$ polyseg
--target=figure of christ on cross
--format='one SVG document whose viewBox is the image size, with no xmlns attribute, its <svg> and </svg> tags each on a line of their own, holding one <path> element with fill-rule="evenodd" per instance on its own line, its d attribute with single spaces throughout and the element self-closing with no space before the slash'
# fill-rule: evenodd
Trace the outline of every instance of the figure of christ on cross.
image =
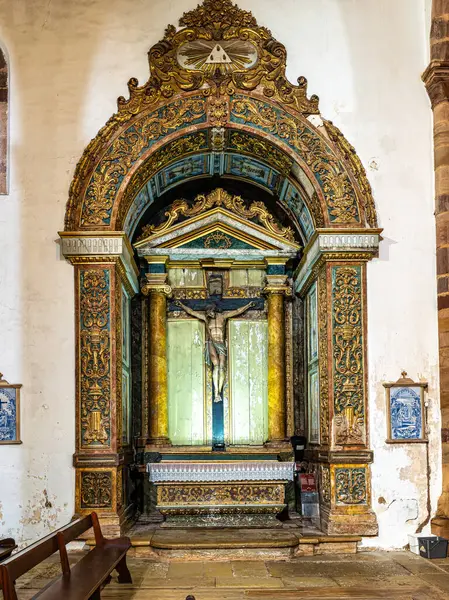
<svg viewBox="0 0 449 600">
<path fill-rule="evenodd" d="M 206 326 L 205 359 L 207 365 L 212 368 L 213 383 L 214 389 L 214 402 L 221 402 L 223 389 L 226 381 L 227 373 L 227 341 L 226 339 L 227 327 L 226 327 L 228 319 L 237 317 L 243 314 L 248 310 L 257 305 L 252 301 L 239 309 L 222 312 L 220 308 L 214 302 L 206 307 L 205 311 L 195 311 L 177 300 L 175 304 L 183 309 L 187 314 L 204 322 Z"/>
</svg>

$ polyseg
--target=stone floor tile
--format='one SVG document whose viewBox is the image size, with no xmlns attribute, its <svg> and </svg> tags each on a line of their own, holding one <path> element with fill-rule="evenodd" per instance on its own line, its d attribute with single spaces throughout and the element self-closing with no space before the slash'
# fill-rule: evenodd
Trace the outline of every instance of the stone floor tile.
<svg viewBox="0 0 449 600">
<path fill-rule="evenodd" d="M 232 569 L 234 576 L 239 577 L 258 577 L 265 578 L 269 576 L 269 574 L 266 565 L 263 561 L 232 561 Z"/>
<path fill-rule="evenodd" d="M 402 565 L 393 561 L 386 561 L 379 564 L 375 562 L 359 562 L 355 560 L 352 562 L 345 562 L 321 565 L 321 575 L 336 577 L 351 576 L 372 577 L 381 577 L 383 578 L 391 576 L 406 576 L 411 572 Z"/>
<path fill-rule="evenodd" d="M 323 577 L 283 577 L 282 580 L 284 584 L 285 588 L 297 588 L 320 587 L 328 587 L 335 586 L 335 582 L 331 578 Z"/>
<path fill-rule="evenodd" d="M 144 572 L 144 579 L 157 578 L 166 578 L 169 567 L 169 563 L 162 563 L 150 562 Z M 134 572 L 132 562 L 129 566 L 131 574 L 132 576 Z"/>
<path fill-rule="evenodd" d="M 410 561 L 404 560 L 400 561 L 395 561 L 408 571 L 413 574 L 421 574 L 440 573 L 442 572 L 441 568 L 437 565 L 433 564 L 430 560 L 426 559 L 421 559 L 420 561 L 408 560 Z"/>
<path fill-rule="evenodd" d="M 260 577 L 256 576 L 250 577 L 244 577 L 235 576 L 231 577 L 216 577 L 216 588 L 227 588 L 229 587 L 246 589 L 253 588 L 257 588 L 261 589 L 268 588 L 285 588 L 281 578 L 269 577 Z"/>
<path fill-rule="evenodd" d="M 290 577 L 313 576 L 321 576 L 324 572 L 325 568 L 322 563 L 311 562 L 304 559 L 299 559 L 289 562 L 267 562 L 266 564 L 269 574 L 273 577 Z M 326 563 L 327 567 L 331 563 Z"/>
<path fill-rule="evenodd" d="M 212 577 L 233 577 L 232 562 L 212 562 L 204 563 L 204 575 Z"/>
<path fill-rule="evenodd" d="M 184 600 L 188 594 L 194 595 L 197 600 L 245 600 L 246 597 L 244 589 L 208 589 L 196 588 L 195 590 L 182 588 L 171 590 L 158 589 L 153 591 L 147 590 L 139 590 L 134 594 L 130 596 L 118 596 L 108 594 L 107 589 L 104 590 L 101 595 L 103 600 Z"/>
<path fill-rule="evenodd" d="M 170 577 L 158 579 L 156 578 L 148 579 L 144 579 L 140 589 L 144 588 L 149 589 L 165 588 L 165 589 L 188 588 L 194 589 L 200 587 L 214 588 L 216 581 L 214 577 L 194 576 L 190 577 L 186 576 L 182 577 L 170 578 Z"/>
<path fill-rule="evenodd" d="M 445 592 L 449 592 L 449 574 L 443 573 L 439 574 L 433 573 L 432 574 L 428 573 L 423 573 L 419 575 L 421 579 L 436 587 Z"/>
<path fill-rule="evenodd" d="M 190 577 L 194 577 L 198 576 L 200 577 L 204 575 L 204 566 L 203 562 L 170 562 L 167 574 L 167 578 L 175 578 L 179 577 L 181 578 L 185 576 Z"/>
<path fill-rule="evenodd" d="M 340 587 L 350 587 L 371 586 L 375 588 L 379 586 L 385 587 L 400 588 L 408 587 L 409 588 L 418 588 L 424 584 L 419 577 L 410 574 L 403 576 L 384 576 L 380 575 L 376 577 L 347 576 L 339 577 L 334 575 L 333 579 Z"/>
</svg>

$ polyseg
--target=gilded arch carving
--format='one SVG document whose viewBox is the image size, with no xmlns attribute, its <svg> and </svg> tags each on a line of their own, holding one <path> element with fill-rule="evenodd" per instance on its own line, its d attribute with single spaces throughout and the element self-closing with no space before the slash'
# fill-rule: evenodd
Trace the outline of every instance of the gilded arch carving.
<svg viewBox="0 0 449 600">
<path fill-rule="evenodd" d="M 247 162 L 271 173 L 265 180 L 254 181 L 271 192 L 300 223 L 308 247 L 296 274 L 297 292 L 305 295 L 312 281 L 317 279 L 320 305 L 318 333 L 320 358 L 319 377 L 321 389 L 320 440 L 310 457 L 331 480 L 324 490 L 323 527 L 330 533 L 375 533 L 378 527 L 370 507 L 370 453 L 366 412 L 366 365 L 365 264 L 376 252 L 380 233 L 371 188 L 358 155 L 337 127 L 320 116 L 317 96 L 307 97 L 307 82 L 302 76 L 294 86 L 286 78 L 286 50 L 265 27 L 260 27 L 251 13 L 241 10 L 229 0 L 204 0 L 202 5 L 182 17 L 179 30 L 169 25 L 162 40 L 149 51 L 150 79 L 141 87 L 134 78 L 128 83 L 130 99 L 118 98 L 118 109 L 86 149 L 76 169 L 69 196 L 65 220 L 66 255 L 76 265 L 78 281 L 83 281 L 92 269 L 101 269 L 105 278 L 113 282 L 109 294 L 114 321 L 108 320 L 103 337 L 111 349 L 110 386 L 101 390 L 101 407 L 78 420 L 80 445 L 75 456 L 75 465 L 84 478 L 94 481 L 97 473 L 112 486 L 105 515 L 121 525 L 125 509 L 116 500 L 123 497 L 123 457 L 128 447 L 122 436 L 122 402 L 121 359 L 117 354 L 121 346 L 123 288 L 131 295 L 139 288 L 129 240 L 145 208 L 152 200 L 145 190 L 152 181 L 162 177 L 167 170 L 186 158 L 198 159 L 208 173 L 227 176 L 227 168 L 213 164 L 215 155 L 244 157 Z M 339 323 L 332 320 L 337 299 L 357 300 L 361 306 L 357 330 L 348 322 L 338 343 L 336 333 Z M 80 373 L 77 384 L 80 406 L 98 406 L 98 382 Z M 339 372 L 335 353 L 349 353 L 356 335 L 360 347 L 357 377 L 351 372 Z M 92 372 L 90 361 L 97 361 L 98 330 L 88 339 L 81 326 L 78 337 L 87 340 L 83 350 L 88 374 Z M 343 276 L 349 268 L 355 277 L 351 289 Z M 355 502 L 349 487 L 361 480 Z M 303 224 L 304 214 L 309 215 L 310 228 Z M 302 204 L 291 200 L 289 195 L 301 197 Z M 89 509 L 78 500 L 78 511 Z M 89 426 L 88 437 L 82 429 L 84 422 Z M 214 52 L 222 53 L 216 61 Z"/>
<path fill-rule="evenodd" d="M 65 221 L 65 231 L 96 230 L 120 230 L 124 223 L 132 194 L 150 173 L 155 173 L 163 163 L 192 152 L 204 151 L 205 137 L 215 128 L 232 129 L 247 138 L 240 148 L 247 155 L 260 156 L 261 144 L 272 149 L 270 159 L 276 163 L 275 153 L 282 162 L 284 177 L 288 162 L 306 172 L 315 190 L 306 200 L 317 227 L 377 227 L 377 220 L 371 190 L 363 167 L 354 149 L 334 124 L 319 118 L 318 97 L 307 98 L 307 81 L 301 76 L 296 86 L 287 81 L 285 74 L 287 56 L 285 47 L 273 38 L 269 30 L 259 26 L 252 14 L 241 10 L 229 0 L 205 0 L 204 4 L 184 15 L 180 22 L 182 29 L 178 31 L 172 26 L 167 27 L 164 39 L 149 51 L 150 79 L 141 87 L 134 78 L 128 83 L 130 99 L 118 99 L 118 110 L 86 149 L 78 166 L 71 186 Z M 227 50 L 228 62 L 224 64 L 206 64 L 207 52 L 218 39 Z M 316 114 L 318 128 L 306 118 Z"/>
</svg>

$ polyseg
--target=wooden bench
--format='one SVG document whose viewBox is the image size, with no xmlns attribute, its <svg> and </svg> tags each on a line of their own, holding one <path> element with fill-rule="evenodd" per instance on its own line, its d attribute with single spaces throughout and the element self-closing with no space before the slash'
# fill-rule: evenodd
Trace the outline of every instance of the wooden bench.
<svg viewBox="0 0 449 600">
<path fill-rule="evenodd" d="M 12 538 L 7 538 L 3 539 L 0 539 L 0 562 L 8 558 L 17 547 L 17 546 L 14 539 Z"/>
<path fill-rule="evenodd" d="M 111 581 L 111 572 L 117 570 L 119 583 L 132 583 L 131 575 L 126 564 L 126 554 L 131 545 L 129 538 L 105 539 L 102 534 L 98 518 L 95 512 L 88 516 L 78 520 L 62 528 L 14 555 L 0 564 L 0 586 L 3 591 L 4 600 L 18 600 L 14 582 L 22 575 L 51 556 L 54 552 L 59 552 L 62 574 L 60 578 L 50 583 L 33 597 L 42 600 L 100 600 L 100 591 L 102 587 Z M 96 546 L 78 562 L 74 566 L 70 567 L 66 545 L 93 527 L 94 531 Z"/>
</svg>

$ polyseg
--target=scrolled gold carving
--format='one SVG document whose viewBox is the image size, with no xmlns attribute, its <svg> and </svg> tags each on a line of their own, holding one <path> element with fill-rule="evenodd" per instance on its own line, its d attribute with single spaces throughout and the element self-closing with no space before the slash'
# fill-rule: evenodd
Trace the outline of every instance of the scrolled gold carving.
<svg viewBox="0 0 449 600">
<path fill-rule="evenodd" d="M 208 290 L 201 288 L 173 288 L 173 298 L 177 300 L 190 299 L 208 299 Z"/>
<path fill-rule="evenodd" d="M 353 505 L 366 504 L 367 500 L 367 483 L 366 468 L 335 468 L 335 484 L 336 500 L 337 504 Z"/>
<path fill-rule="evenodd" d="M 163 294 L 168 297 L 171 297 L 172 293 L 172 289 L 169 285 L 163 284 L 156 284 L 148 282 L 143 284 L 141 288 L 142 293 L 146 296 L 150 295 L 154 293 L 159 293 Z"/>
<path fill-rule="evenodd" d="M 232 247 L 232 242 L 231 238 L 222 232 L 217 231 L 208 235 L 204 242 L 204 248 L 217 248 L 226 250 Z"/>
<path fill-rule="evenodd" d="M 331 483 L 330 468 L 324 465 L 320 465 L 319 468 L 320 495 L 323 503 L 330 505 L 331 501 Z"/>
<path fill-rule="evenodd" d="M 340 444 L 364 444 L 366 439 L 365 426 L 364 381 L 363 324 L 361 266 L 333 267 L 333 300 L 332 304 L 333 320 L 333 352 L 334 374 L 334 409 L 335 443 Z"/>
<path fill-rule="evenodd" d="M 123 383 L 122 385 L 123 372 L 121 362 L 116 370 L 115 395 L 116 432 L 119 447 L 122 447 L 123 443 Z M 115 357 L 123 357 L 123 328 L 122 317 L 123 313 L 122 308 L 122 293 L 121 284 L 115 286 Z"/>
<path fill-rule="evenodd" d="M 214 97 L 209 100 L 209 119 L 212 126 L 220 128 L 226 126 L 229 121 L 229 99 L 221 97 L 217 98 Z"/>
<path fill-rule="evenodd" d="M 319 272 L 318 279 L 318 315 L 319 373 L 320 395 L 320 441 L 323 446 L 329 443 L 329 387 L 328 356 L 328 310 L 327 281 L 326 267 L 324 265 Z"/>
<path fill-rule="evenodd" d="M 349 164 L 360 188 L 361 196 L 361 203 L 364 208 L 366 221 L 370 227 L 374 228 L 378 227 L 377 217 L 372 189 L 367 177 L 366 172 L 360 159 L 356 152 L 355 148 L 350 144 L 338 127 L 337 127 L 330 121 L 325 120 L 324 124 L 330 138 L 340 151 L 345 160 L 346 164 Z"/>
<path fill-rule="evenodd" d="M 94 173 L 85 194 L 81 218 L 81 225 L 86 226 L 101 226 L 107 224 L 110 220 L 116 192 L 121 179 L 126 176 L 132 166 L 151 142 L 177 130 L 181 127 L 194 122 L 206 112 L 205 100 L 197 97 L 178 99 L 156 111 L 145 116 L 134 123 L 133 127 L 125 131 L 113 142 Z"/>
<path fill-rule="evenodd" d="M 108 471 L 81 471 L 81 494 L 80 496 L 82 509 L 92 509 L 96 508 L 107 509 L 112 509 L 112 472 Z"/>
<path fill-rule="evenodd" d="M 81 394 L 80 405 L 82 446 L 106 445 L 110 438 L 110 396 L 111 374 L 110 308 L 109 271 L 101 269 L 92 269 L 80 271 L 80 388 Z"/>
<path fill-rule="evenodd" d="M 323 216 L 323 210 L 317 193 L 315 191 L 309 199 L 308 206 L 315 222 L 315 226 L 318 228 L 323 228 L 325 225 L 325 220 Z"/>
<path fill-rule="evenodd" d="M 117 472 L 117 495 L 116 493 L 117 500 L 117 508 L 119 508 L 124 505 L 123 504 L 124 497 L 123 476 L 123 468 L 119 468 Z"/>
<path fill-rule="evenodd" d="M 223 298 L 256 298 L 261 297 L 262 291 L 260 287 L 228 287 L 223 294 Z M 173 288 L 173 298 L 181 300 L 186 299 L 208 299 L 208 291 L 203 288 Z"/>
<path fill-rule="evenodd" d="M 261 297 L 262 293 L 262 289 L 259 287 L 230 287 L 225 290 L 223 296 L 226 298 L 256 298 Z"/>
<path fill-rule="evenodd" d="M 352 183 L 341 162 L 326 142 L 317 134 L 312 131 L 306 121 L 302 121 L 296 117 L 278 109 L 262 100 L 252 98 L 241 95 L 234 98 L 231 104 L 231 114 L 236 118 L 272 134 L 289 145 L 296 150 L 319 180 L 322 188 L 328 209 L 328 219 L 334 224 L 341 224 L 358 223 L 360 219 L 357 203 Z"/>
<path fill-rule="evenodd" d="M 198 8 L 185 14 L 180 20 L 180 31 L 171 25 L 167 27 L 164 39 L 150 49 L 149 56 L 151 75 L 147 83 L 139 88 L 137 79 L 131 79 L 128 85 L 130 99 L 119 98 L 119 115 L 126 119 L 148 107 L 153 106 L 161 100 L 171 98 L 180 92 L 203 90 L 204 95 L 230 95 L 237 89 L 251 91 L 257 88 L 267 97 L 292 105 L 299 111 L 306 115 L 318 113 L 318 96 L 307 97 L 307 80 L 303 77 L 298 79 L 297 85 L 291 84 L 286 77 L 286 65 L 287 55 L 285 47 L 272 37 L 271 33 L 266 27 L 259 27 L 256 20 L 250 12 L 241 10 L 229 0 L 206 0 Z M 196 45 L 195 50 L 201 52 L 202 47 L 207 46 L 212 50 L 214 45 L 221 43 L 228 48 L 232 42 L 240 43 L 233 59 L 224 64 L 212 64 L 206 60 L 208 53 L 206 48 L 204 61 L 189 60 L 189 67 L 181 67 L 178 58 L 185 44 Z M 258 58 L 249 65 L 242 50 L 244 44 Z"/>
<path fill-rule="evenodd" d="M 196 152 L 207 150 L 207 134 L 204 132 L 196 132 L 174 140 L 152 153 L 148 159 L 143 163 L 132 177 L 124 193 L 117 217 L 118 223 L 117 227 L 120 231 L 123 228 L 128 211 L 135 197 L 149 179 L 166 166 L 177 159 Z"/>
<path fill-rule="evenodd" d="M 245 27 L 254 28 L 258 27 L 257 21 L 250 11 L 243 10 L 229 0 L 206 0 L 203 4 L 183 15 L 179 22 L 181 26 L 191 28 L 198 28 L 213 33 L 235 28 Z"/>
<path fill-rule="evenodd" d="M 245 132 L 238 131 L 234 131 L 230 133 L 229 144 L 229 148 L 261 158 L 271 166 L 279 171 L 282 175 L 286 176 L 290 173 L 293 163 L 293 159 L 277 148 L 272 144 L 263 138 L 255 137 Z"/>
<path fill-rule="evenodd" d="M 215 207 L 224 207 L 239 216 L 249 220 L 255 218 L 271 233 L 292 242 L 295 241 L 293 229 L 290 227 L 283 227 L 277 223 L 274 217 L 268 212 L 264 203 L 260 201 L 253 202 L 247 209 L 243 200 L 240 196 L 233 196 L 221 188 L 217 188 L 208 195 L 198 195 L 194 203 L 191 207 L 186 200 L 178 200 L 173 203 L 170 208 L 165 214 L 167 220 L 160 225 L 156 226 L 151 224 L 144 227 L 142 235 L 139 239 L 140 240 L 155 234 L 160 234 L 166 231 L 182 217 L 195 217 Z"/>
<path fill-rule="evenodd" d="M 231 484 L 209 485 L 205 484 L 197 485 L 192 485 L 186 484 L 181 486 L 167 484 L 158 486 L 158 506 L 183 505 L 202 505 L 206 504 L 217 505 L 230 505 L 238 503 L 251 504 L 282 504 L 284 501 L 284 485 L 269 485 L 265 484 Z"/>
</svg>

